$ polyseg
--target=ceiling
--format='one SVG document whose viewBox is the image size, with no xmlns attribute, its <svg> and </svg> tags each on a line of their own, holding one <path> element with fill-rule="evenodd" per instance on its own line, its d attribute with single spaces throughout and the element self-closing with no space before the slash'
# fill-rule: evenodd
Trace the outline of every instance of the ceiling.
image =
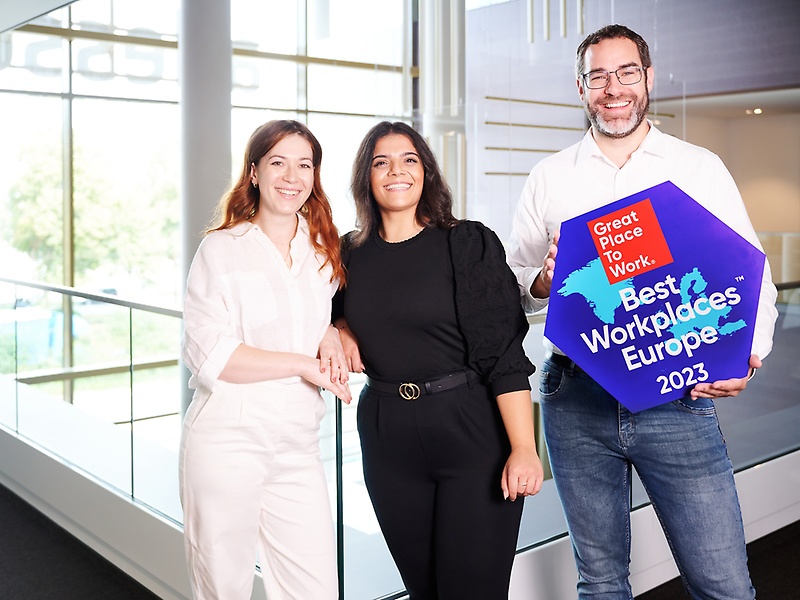
<svg viewBox="0 0 800 600">
<path fill-rule="evenodd" d="M 747 111 L 761 107 L 763 116 L 770 116 L 792 114 L 800 114 L 800 88 L 794 89 L 750 92 L 725 95 L 690 98 L 685 100 L 686 115 L 700 117 L 731 118 L 747 117 Z M 674 115 L 683 115 L 684 99 L 659 101 L 651 99 L 651 112 Z M 756 118 L 760 115 L 750 115 Z"/>
</svg>

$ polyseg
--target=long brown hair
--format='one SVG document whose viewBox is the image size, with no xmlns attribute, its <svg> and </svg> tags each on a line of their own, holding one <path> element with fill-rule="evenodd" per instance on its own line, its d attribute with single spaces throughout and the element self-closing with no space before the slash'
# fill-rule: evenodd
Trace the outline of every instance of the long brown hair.
<svg viewBox="0 0 800 600">
<path fill-rule="evenodd" d="M 451 192 L 440 170 L 432 151 L 421 135 L 409 125 L 403 122 L 393 122 L 383 121 L 375 126 L 367 133 L 360 146 L 354 161 L 351 183 L 351 189 L 355 202 L 358 231 L 351 237 L 351 244 L 358 246 L 368 239 L 380 226 L 381 218 L 377 203 L 371 190 L 370 177 L 376 144 L 381 139 L 392 134 L 403 135 L 410 140 L 421 160 L 425 176 L 420 200 L 416 210 L 416 219 L 419 224 L 442 229 L 450 229 L 459 222 L 452 214 L 453 201 Z"/>
<path fill-rule="evenodd" d="M 228 229 L 250 220 L 259 210 L 260 192 L 251 182 L 251 165 L 255 164 L 279 142 L 289 135 L 298 134 L 308 142 L 312 149 L 312 161 L 314 169 L 312 192 L 299 211 L 307 220 L 312 245 L 317 253 L 324 257 L 323 267 L 329 263 L 333 270 L 331 281 L 338 279 L 341 285 L 345 280 L 345 272 L 341 260 L 339 234 L 334 224 L 329 200 L 321 185 L 320 172 L 322 153 L 321 145 L 306 125 L 294 120 L 273 120 L 258 127 L 250 137 L 246 146 L 241 174 L 238 179 L 222 197 L 217 207 L 214 223 L 205 233 Z"/>
</svg>

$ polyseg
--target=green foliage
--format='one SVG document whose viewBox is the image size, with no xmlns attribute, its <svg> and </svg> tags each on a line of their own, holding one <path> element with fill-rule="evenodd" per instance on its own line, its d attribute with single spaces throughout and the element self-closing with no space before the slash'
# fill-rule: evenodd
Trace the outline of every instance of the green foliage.
<svg viewBox="0 0 800 600">
<path fill-rule="evenodd" d="M 27 166 L 26 172 L 21 173 L 10 189 L 6 214 L 0 222 L 0 234 L 13 247 L 27 254 L 36 261 L 39 271 L 32 276 L 61 284 L 63 245 L 63 199 L 60 152 L 58 145 L 37 139 L 21 150 L 21 162 Z"/>
<path fill-rule="evenodd" d="M 74 260 L 75 282 L 92 280 L 91 272 L 101 268 L 111 288 L 115 279 L 137 282 L 142 289 L 157 282 L 156 274 L 164 268 L 164 264 L 176 261 L 179 247 L 179 217 L 176 181 L 178 174 L 167 169 L 176 163 L 175 156 L 164 156 L 165 149 L 156 148 L 125 180 L 114 179 L 108 166 L 109 158 L 97 147 L 90 150 L 78 147 L 73 162 Z M 21 150 L 21 164 L 27 165 L 25 172 L 20 173 L 10 190 L 5 218 L 0 219 L 0 235 L 13 247 L 31 257 L 37 265 L 37 272 L 32 277 L 61 285 L 63 265 L 64 197 L 61 171 L 60 140 L 33 141 Z"/>
</svg>

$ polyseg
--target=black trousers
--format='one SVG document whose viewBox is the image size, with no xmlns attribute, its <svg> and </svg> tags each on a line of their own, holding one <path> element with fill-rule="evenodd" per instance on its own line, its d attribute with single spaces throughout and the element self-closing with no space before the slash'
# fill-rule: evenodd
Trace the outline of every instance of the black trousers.
<svg viewBox="0 0 800 600">
<path fill-rule="evenodd" d="M 503 468 L 510 452 L 510 447 L 495 399 L 481 383 L 406 401 L 396 395 L 381 394 L 368 386 L 363 387 L 357 417 L 363 456 L 365 482 L 386 542 L 412 600 L 506 600 L 523 506 L 522 498 L 514 502 L 503 499 L 500 483 Z"/>
</svg>

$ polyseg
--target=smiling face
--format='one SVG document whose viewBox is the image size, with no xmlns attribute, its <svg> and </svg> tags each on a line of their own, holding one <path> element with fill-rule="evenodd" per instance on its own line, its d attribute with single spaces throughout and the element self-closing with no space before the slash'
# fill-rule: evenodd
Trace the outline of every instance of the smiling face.
<svg viewBox="0 0 800 600">
<path fill-rule="evenodd" d="M 312 192 L 314 180 L 313 151 L 308 141 L 299 134 L 292 134 L 283 138 L 270 149 L 255 165 L 251 165 L 251 182 L 258 187 L 260 195 L 259 211 L 272 216 L 283 216 L 294 215 L 304 204 Z"/>
<path fill-rule="evenodd" d="M 578 78 L 578 89 L 588 117 L 596 133 L 611 138 L 623 138 L 629 136 L 640 127 L 645 120 L 649 109 L 649 93 L 652 88 L 653 78 L 653 67 L 648 67 L 639 83 L 632 85 L 622 85 L 614 74 L 610 73 L 608 85 L 601 89 L 587 89 L 581 77 Z M 628 38 L 604 39 L 586 49 L 584 73 L 597 70 L 614 71 L 621 67 L 642 64 L 636 44 Z"/>
<path fill-rule="evenodd" d="M 414 215 L 421 197 L 425 176 L 422 163 L 415 147 L 409 138 L 401 134 L 390 134 L 376 141 L 370 172 L 370 184 L 372 193 L 382 214 L 393 212 L 409 212 Z"/>
</svg>

